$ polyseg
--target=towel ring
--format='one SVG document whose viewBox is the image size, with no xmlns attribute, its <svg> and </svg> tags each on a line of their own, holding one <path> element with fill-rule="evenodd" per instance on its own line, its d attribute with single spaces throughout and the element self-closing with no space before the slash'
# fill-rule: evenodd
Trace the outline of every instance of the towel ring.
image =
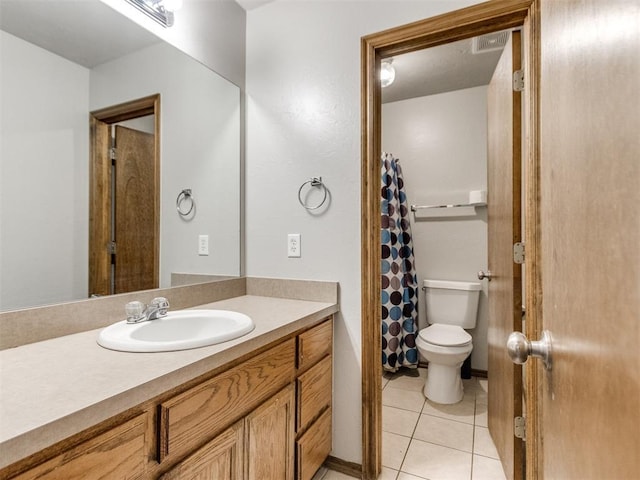
<svg viewBox="0 0 640 480">
<path fill-rule="evenodd" d="M 325 202 L 327 198 L 328 192 L 327 188 L 322 181 L 322 177 L 314 177 L 309 180 L 303 183 L 300 187 L 298 193 L 298 198 L 299 202 L 305 209 L 310 210 L 315 210 L 321 207 Z M 306 204 L 303 200 L 301 195 L 304 188 L 308 184 L 312 187 L 322 187 L 324 195 L 322 199 L 317 205 L 313 206 Z"/>
<path fill-rule="evenodd" d="M 183 189 L 177 197 L 176 202 L 176 208 L 178 213 L 182 216 L 188 216 L 192 211 L 194 207 L 194 200 L 192 196 L 192 189 Z M 189 203 L 187 211 L 183 211 L 182 204 L 188 201 Z"/>
</svg>

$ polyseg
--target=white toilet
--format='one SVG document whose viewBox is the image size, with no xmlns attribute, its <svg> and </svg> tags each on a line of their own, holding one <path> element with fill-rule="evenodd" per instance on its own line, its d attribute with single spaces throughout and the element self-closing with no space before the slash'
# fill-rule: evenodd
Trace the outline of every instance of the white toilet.
<svg viewBox="0 0 640 480">
<path fill-rule="evenodd" d="M 425 396 L 434 402 L 444 404 L 458 403 L 463 398 L 463 386 L 461 378 L 461 366 L 473 348 L 471 335 L 463 329 L 475 328 L 481 283 L 435 280 L 424 280 L 423 289 L 425 293 L 427 322 L 431 325 L 419 331 L 416 343 L 419 352 L 428 362 L 427 378 L 424 389 Z"/>
</svg>

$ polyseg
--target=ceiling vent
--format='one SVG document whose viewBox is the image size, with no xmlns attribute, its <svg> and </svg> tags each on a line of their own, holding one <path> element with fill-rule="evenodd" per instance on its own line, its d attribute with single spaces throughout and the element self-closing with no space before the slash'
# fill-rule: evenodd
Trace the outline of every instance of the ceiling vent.
<svg viewBox="0 0 640 480">
<path fill-rule="evenodd" d="M 472 53 L 476 54 L 500 50 L 502 50 L 508 41 L 510 32 L 508 31 L 502 31 L 479 36 L 473 38 Z"/>
</svg>

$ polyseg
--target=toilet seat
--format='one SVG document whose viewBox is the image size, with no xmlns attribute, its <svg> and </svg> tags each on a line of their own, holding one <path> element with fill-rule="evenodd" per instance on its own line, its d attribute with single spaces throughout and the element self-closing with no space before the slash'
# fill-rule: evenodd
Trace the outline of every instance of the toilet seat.
<svg viewBox="0 0 640 480">
<path fill-rule="evenodd" d="M 420 339 L 430 344 L 446 347 L 455 347 L 466 346 L 472 342 L 472 336 L 459 326 L 442 324 L 434 324 L 424 329 L 421 329 L 418 335 Z"/>
</svg>

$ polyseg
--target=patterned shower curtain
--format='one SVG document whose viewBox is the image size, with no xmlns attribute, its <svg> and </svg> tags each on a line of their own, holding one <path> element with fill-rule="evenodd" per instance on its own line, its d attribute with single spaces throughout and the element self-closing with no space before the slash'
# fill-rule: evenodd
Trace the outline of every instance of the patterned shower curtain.
<svg viewBox="0 0 640 480">
<path fill-rule="evenodd" d="M 418 353 L 415 342 L 417 331 L 418 293 L 408 205 L 403 183 L 402 171 L 397 159 L 390 154 L 382 154 L 382 161 L 381 209 L 382 277 L 382 358 L 384 371 L 396 372 L 402 366 L 416 369 L 418 362 Z"/>
</svg>

